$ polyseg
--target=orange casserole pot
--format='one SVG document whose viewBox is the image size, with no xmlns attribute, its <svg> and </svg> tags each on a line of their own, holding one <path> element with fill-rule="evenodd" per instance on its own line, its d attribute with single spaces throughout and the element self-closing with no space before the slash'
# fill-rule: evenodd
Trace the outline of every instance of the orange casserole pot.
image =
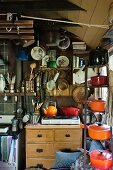
<svg viewBox="0 0 113 170">
<path fill-rule="evenodd" d="M 98 169 L 103 170 L 110 170 L 108 169 L 112 168 L 112 153 L 106 150 L 102 151 L 96 150 L 94 150 L 90 152 L 90 159 L 92 166 Z"/>
<path fill-rule="evenodd" d="M 104 100 L 98 99 L 99 100 L 87 101 L 87 103 L 90 107 L 92 111 L 103 112 L 105 111 L 106 102 Z"/>
<path fill-rule="evenodd" d="M 109 126 L 105 125 L 91 124 L 93 125 L 89 125 L 88 128 L 88 133 L 91 138 L 95 140 L 106 140 L 110 139 L 111 135 L 110 128 Z"/>
</svg>

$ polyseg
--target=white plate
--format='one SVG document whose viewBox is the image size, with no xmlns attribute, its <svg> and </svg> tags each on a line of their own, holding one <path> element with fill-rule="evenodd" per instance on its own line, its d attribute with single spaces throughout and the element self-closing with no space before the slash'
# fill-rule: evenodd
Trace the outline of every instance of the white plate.
<svg viewBox="0 0 113 170">
<path fill-rule="evenodd" d="M 69 64 L 69 59 L 65 56 L 59 56 L 57 59 L 56 64 L 57 62 L 58 67 L 67 67 Z"/>
</svg>

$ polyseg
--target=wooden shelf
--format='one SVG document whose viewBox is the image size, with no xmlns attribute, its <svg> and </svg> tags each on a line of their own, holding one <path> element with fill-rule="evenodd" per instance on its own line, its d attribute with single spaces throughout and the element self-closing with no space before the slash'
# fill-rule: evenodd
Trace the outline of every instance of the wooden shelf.
<svg viewBox="0 0 113 170">
<path fill-rule="evenodd" d="M 107 66 L 106 67 L 109 65 L 107 64 L 103 65 L 95 65 L 89 66 L 91 65 L 84 67 L 87 68 L 96 68 L 97 67 L 98 68 Z"/>
<path fill-rule="evenodd" d="M 78 67 L 73 67 L 73 70 L 80 70 L 82 68 Z"/>
<path fill-rule="evenodd" d="M 89 51 L 79 50 L 74 50 L 73 48 L 73 54 L 82 55 L 89 55 Z"/>
<path fill-rule="evenodd" d="M 52 70 L 71 70 L 71 67 L 64 67 L 52 68 L 42 67 L 41 66 L 39 70 L 41 71 Z"/>
<path fill-rule="evenodd" d="M 109 86 L 108 85 L 96 86 L 88 85 L 87 88 L 108 88 Z"/>
<path fill-rule="evenodd" d="M 18 93 L 20 92 L 15 93 L 3 92 L 4 93 L 0 93 L 0 96 L 6 96 L 4 95 L 9 96 L 26 96 L 24 95 L 29 96 L 36 96 L 36 93 L 35 92 L 27 93 Z"/>
</svg>

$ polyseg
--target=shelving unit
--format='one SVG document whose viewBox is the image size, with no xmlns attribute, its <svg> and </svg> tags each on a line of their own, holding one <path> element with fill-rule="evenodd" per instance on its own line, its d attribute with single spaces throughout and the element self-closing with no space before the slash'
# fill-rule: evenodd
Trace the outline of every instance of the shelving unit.
<svg viewBox="0 0 113 170">
<path fill-rule="evenodd" d="M 98 111 L 90 110 L 92 109 L 87 109 L 87 103 L 88 99 L 87 101 L 88 95 L 88 88 L 95 88 L 93 89 L 98 88 L 98 89 L 103 88 L 108 88 L 109 90 L 109 84 L 107 85 L 98 86 L 94 86 L 88 85 L 87 78 L 88 72 L 88 68 L 102 68 L 102 67 L 106 66 L 107 74 L 109 76 L 108 68 L 108 64 L 104 65 L 104 66 L 102 65 L 89 66 L 89 67 L 87 66 L 85 70 L 85 98 L 84 105 L 85 103 L 84 107 L 85 111 L 84 124 L 84 128 L 83 126 L 84 130 L 84 170 L 88 169 L 87 168 L 86 161 L 86 144 L 87 130 L 87 126 L 86 122 L 87 118 L 87 112 L 92 112 L 90 111 L 95 112 L 96 112 Z M 110 127 L 111 135 L 111 136 L 110 140 L 113 141 L 112 132 L 112 127 Z M 102 113 L 105 114 L 106 112 L 107 111 L 99 112 L 99 110 L 98 113 Z M 109 96 L 107 97 L 109 98 Z M 109 99 L 108 100 L 109 103 Z M 113 150 L 112 151 L 113 153 Z"/>
</svg>

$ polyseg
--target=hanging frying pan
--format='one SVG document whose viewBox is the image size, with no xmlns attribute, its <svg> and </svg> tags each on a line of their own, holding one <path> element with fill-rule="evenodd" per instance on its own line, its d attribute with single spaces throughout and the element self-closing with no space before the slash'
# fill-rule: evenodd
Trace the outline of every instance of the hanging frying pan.
<svg viewBox="0 0 113 170">
<path fill-rule="evenodd" d="M 31 55 L 34 60 L 39 60 L 43 59 L 43 58 L 46 54 L 46 50 L 43 48 L 39 46 L 39 40 L 37 40 L 37 46 L 33 47 L 31 51 Z"/>
<path fill-rule="evenodd" d="M 58 48 L 62 50 L 66 50 L 70 45 L 70 38 L 69 37 L 65 35 L 61 35 L 59 39 L 57 41 Z"/>
</svg>

